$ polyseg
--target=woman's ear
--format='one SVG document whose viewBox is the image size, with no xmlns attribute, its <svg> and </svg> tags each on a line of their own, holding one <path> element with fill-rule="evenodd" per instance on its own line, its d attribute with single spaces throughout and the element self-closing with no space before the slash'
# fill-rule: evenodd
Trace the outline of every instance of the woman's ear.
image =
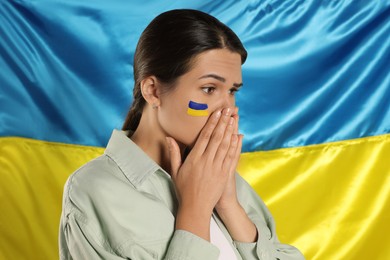
<svg viewBox="0 0 390 260">
<path fill-rule="evenodd" d="M 142 95 L 148 104 L 155 108 L 161 105 L 158 87 L 158 81 L 156 77 L 154 76 L 149 76 L 141 81 L 141 89 Z"/>
</svg>

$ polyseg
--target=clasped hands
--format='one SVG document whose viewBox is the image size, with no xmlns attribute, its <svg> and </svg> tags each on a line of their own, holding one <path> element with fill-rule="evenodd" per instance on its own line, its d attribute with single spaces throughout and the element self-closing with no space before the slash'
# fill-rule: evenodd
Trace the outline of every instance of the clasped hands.
<svg viewBox="0 0 390 260">
<path fill-rule="evenodd" d="M 225 108 L 216 111 L 211 115 L 200 133 L 196 142 L 183 163 L 182 161 L 179 146 L 173 138 L 167 136 L 167 141 L 170 153 L 171 163 L 171 176 L 176 190 L 177 198 L 179 203 L 178 214 L 176 218 L 176 229 L 183 228 L 199 235 L 207 240 L 211 214 L 214 208 L 220 215 L 226 215 L 226 212 L 236 207 L 240 207 L 237 199 L 235 177 L 235 173 L 241 151 L 243 136 L 238 134 L 238 108 Z"/>
</svg>

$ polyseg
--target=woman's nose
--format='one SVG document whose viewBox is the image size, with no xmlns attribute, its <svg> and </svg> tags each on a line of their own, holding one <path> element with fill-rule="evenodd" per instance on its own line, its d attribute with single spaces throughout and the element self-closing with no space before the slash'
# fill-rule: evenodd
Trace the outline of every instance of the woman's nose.
<svg viewBox="0 0 390 260">
<path fill-rule="evenodd" d="M 232 108 L 235 107 L 235 99 L 233 95 L 232 97 L 232 95 L 228 93 L 229 94 L 224 95 L 223 99 L 221 103 L 222 107 L 228 107 Z"/>
<path fill-rule="evenodd" d="M 215 105 L 215 107 L 214 105 L 215 111 L 219 109 L 230 108 L 235 108 L 235 97 L 229 93 L 226 94 L 221 97 L 220 97 L 218 101 Z"/>
</svg>

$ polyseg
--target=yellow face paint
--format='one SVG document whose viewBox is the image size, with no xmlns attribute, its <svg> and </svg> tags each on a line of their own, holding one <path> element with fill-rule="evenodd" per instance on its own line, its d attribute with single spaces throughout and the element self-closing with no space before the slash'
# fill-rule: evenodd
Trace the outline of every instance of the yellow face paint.
<svg viewBox="0 0 390 260">
<path fill-rule="evenodd" d="M 208 116 L 209 114 L 207 110 L 208 109 L 208 105 L 207 104 L 199 103 L 193 101 L 189 101 L 187 112 L 188 115 L 195 116 Z"/>
</svg>

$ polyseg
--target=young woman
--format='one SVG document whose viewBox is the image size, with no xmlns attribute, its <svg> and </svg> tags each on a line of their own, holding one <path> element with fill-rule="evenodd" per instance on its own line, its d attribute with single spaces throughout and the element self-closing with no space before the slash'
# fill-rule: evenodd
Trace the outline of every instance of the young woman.
<svg viewBox="0 0 390 260">
<path fill-rule="evenodd" d="M 235 106 L 235 93 L 242 85 L 241 65 L 245 62 L 247 53 L 237 36 L 226 26 L 210 15 L 194 10 L 173 10 L 161 14 L 152 21 L 141 35 L 134 57 L 134 100 L 122 130 L 114 130 L 104 154 L 83 166 L 70 177 L 65 187 L 60 230 L 60 259 L 303 259 L 302 254 L 292 246 L 280 244 L 275 233 L 274 222 L 267 208 L 255 192 L 235 171 L 241 150 L 242 135 L 238 134 L 238 110 Z"/>
</svg>

